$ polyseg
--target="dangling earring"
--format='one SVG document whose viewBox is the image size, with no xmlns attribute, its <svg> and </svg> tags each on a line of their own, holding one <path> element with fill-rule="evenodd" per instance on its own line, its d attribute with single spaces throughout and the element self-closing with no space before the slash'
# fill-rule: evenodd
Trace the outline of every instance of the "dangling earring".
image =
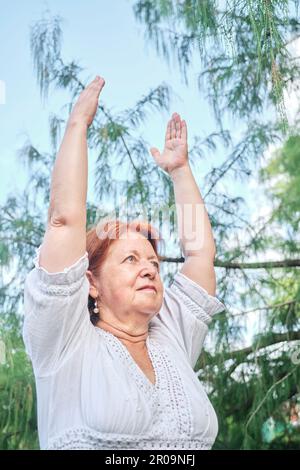
<svg viewBox="0 0 300 470">
<path fill-rule="evenodd" d="M 97 300 L 96 298 L 94 304 L 95 308 L 93 310 L 94 313 L 99 313 L 99 310 L 97 304 Z"/>
</svg>

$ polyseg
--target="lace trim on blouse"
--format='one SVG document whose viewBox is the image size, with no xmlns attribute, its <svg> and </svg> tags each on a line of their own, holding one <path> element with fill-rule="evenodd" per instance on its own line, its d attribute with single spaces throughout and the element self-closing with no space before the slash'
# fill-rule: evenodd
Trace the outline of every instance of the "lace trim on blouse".
<svg viewBox="0 0 300 470">
<path fill-rule="evenodd" d="M 211 295 L 202 287 L 190 279 L 180 272 L 177 272 L 174 278 L 174 280 L 169 290 L 175 292 L 194 315 L 208 325 L 212 320 L 212 316 L 226 309 L 225 305 L 215 297 Z M 188 294 L 187 291 L 187 283 L 188 285 Z"/>
<path fill-rule="evenodd" d="M 33 261 L 38 278 L 39 285 L 44 293 L 52 295 L 60 295 L 67 296 L 71 295 L 79 289 L 86 278 L 84 275 L 89 266 L 88 251 L 74 263 L 66 268 L 62 271 L 51 273 L 41 266 L 39 262 L 41 248 L 41 244 L 36 250 L 35 256 Z"/>
<path fill-rule="evenodd" d="M 210 450 L 214 442 L 214 439 L 206 438 L 197 439 L 179 438 L 153 439 L 139 435 L 135 436 L 123 434 L 98 432 L 88 428 L 82 427 L 78 427 L 67 430 L 57 437 L 50 440 L 46 450 L 117 450 L 115 449 L 124 450 L 171 449 L 181 449 Z"/>
</svg>

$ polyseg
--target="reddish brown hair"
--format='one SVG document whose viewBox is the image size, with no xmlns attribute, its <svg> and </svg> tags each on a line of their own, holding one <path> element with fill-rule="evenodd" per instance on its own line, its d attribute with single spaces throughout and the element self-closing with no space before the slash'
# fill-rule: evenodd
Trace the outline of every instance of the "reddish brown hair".
<svg viewBox="0 0 300 470">
<path fill-rule="evenodd" d="M 98 277 L 101 271 L 101 267 L 107 256 L 109 248 L 114 241 L 120 238 L 121 235 L 129 231 L 137 232 L 144 236 L 151 244 L 160 262 L 161 258 L 158 252 L 159 245 L 163 240 L 159 233 L 150 223 L 137 221 L 125 222 L 115 219 L 113 220 L 105 221 L 88 230 L 86 237 L 86 249 L 88 253 L 89 265 L 88 270 L 90 270 L 94 277 Z M 91 322 L 95 325 L 99 319 L 99 313 L 93 313 L 95 299 L 93 299 L 89 294 L 88 302 L 88 306 Z"/>
</svg>

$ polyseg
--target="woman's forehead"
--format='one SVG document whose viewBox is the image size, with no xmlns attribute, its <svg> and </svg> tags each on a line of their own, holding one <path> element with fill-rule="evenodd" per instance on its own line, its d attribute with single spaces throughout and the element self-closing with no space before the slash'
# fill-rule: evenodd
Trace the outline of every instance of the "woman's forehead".
<svg viewBox="0 0 300 470">
<path fill-rule="evenodd" d="M 123 239 L 118 239 L 113 242 L 110 247 L 110 253 L 121 254 L 134 250 L 143 255 L 149 255 L 147 256 L 155 255 L 155 252 L 149 240 L 143 236 L 139 234 L 135 237 L 131 237 Z"/>
</svg>

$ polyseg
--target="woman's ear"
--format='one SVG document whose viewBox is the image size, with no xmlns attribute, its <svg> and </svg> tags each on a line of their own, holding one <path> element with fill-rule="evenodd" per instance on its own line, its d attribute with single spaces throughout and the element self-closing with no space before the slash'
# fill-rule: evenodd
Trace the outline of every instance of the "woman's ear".
<svg viewBox="0 0 300 470">
<path fill-rule="evenodd" d="M 89 270 L 87 270 L 86 273 L 86 275 L 88 279 L 90 284 L 89 293 L 93 298 L 97 298 L 98 296 L 98 290 L 96 286 L 92 272 Z"/>
</svg>

